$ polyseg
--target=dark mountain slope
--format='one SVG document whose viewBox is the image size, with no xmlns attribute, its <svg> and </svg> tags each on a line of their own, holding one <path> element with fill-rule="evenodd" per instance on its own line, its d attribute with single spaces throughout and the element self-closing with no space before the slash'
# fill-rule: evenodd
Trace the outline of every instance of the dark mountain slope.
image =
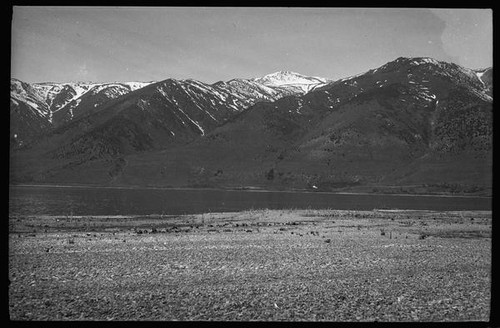
<svg viewBox="0 0 500 328">
<path fill-rule="evenodd" d="M 132 156 L 123 174 L 123 183 L 140 182 L 132 176 L 149 168 L 154 179 L 146 178 L 147 183 L 190 185 L 253 185 L 270 188 L 307 188 L 329 190 L 344 187 L 364 188 L 368 186 L 419 185 L 453 186 L 456 191 L 488 189 L 491 178 L 492 102 L 481 82 L 473 72 L 455 65 L 422 58 L 400 59 L 359 76 L 335 82 L 300 97 L 289 96 L 272 103 L 257 104 L 216 129 L 201 140 L 197 140 L 186 147 L 149 155 L 147 163 Z M 163 164 L 153 170 L 156 162 Z M 168 159 L 175 156 L 175 161 Z"/>
<path fill-rule="evenodd" d="M 295 85 L 280 86 L 276 76 L 265 84 L 243 79 L 235 79 L 228 82 L 220 82 L 210 85 L 190 79 L 182 81 L 171 79 L 151 84 L 130 93 L 126 84 L 118 84 L 98 85 L 91 88 L 81 96 L 72 100 L 52 114 L 60 122 L 66 122 L 56 126 L 48 133 L 33 140 L 24 147 L 26 151 L 14 155 L 18 162 L 23 161 L 18 166 L 29 168 L 29 164 L 23 165 L 29 158 L 33 159 L 30 171 L 55 171 L 66 168 L 72 169 L 89 161 L 102 161 L 107 166 L 124 156 L 132 153 L 164 148 L 173 144 L 182 144 L 201 137 L 233 116 L 256 102 L 274 100 L 289 94 L 304 93 L 302 90 L 325 82 L 318 79 L 309 80 L 297 74 L 291 75 L 286 72 L 279 76 L 287 79 L 287 84 L 296 79 L 301 80 L 300 88 Z M 49 165 L 40 169 L 38 158 Z M 32 173 L 21 171 L 25 172 L 20 176 L 26 177 Z M 64 109 L 71 106 L 71 110 Z"/>
</svg>

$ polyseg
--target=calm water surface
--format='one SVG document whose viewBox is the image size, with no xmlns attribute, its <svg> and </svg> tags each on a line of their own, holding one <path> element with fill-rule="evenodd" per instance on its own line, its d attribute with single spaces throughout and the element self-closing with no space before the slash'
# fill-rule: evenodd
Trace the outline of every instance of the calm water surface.
<svg viewBox="0 0 500 328">
<path fill-rule="evenodd" d="M 361 210 L 384 209 L 456 210 L 491 210 L 491 198 L 483 197 L 450 197 L 395 195 L 339 194 L 332 193 L 260 191 L 190 190 L 182 190 L 143 188 L 120 188 L 37 186 L 9 186 L 9 215 L 122 215 L 169 214 L 191 214 L 207 212 L 224 212 L 263 208 L 276 209 L 323 209 L 327 208 L 334 209 Z"/>
</svg>

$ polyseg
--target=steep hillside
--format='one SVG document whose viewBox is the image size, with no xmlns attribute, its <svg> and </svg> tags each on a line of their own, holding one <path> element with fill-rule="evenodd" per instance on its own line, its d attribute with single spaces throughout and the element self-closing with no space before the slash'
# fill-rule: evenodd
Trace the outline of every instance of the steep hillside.
<svg viewBox="0 0 500 328">
<path fill-rule="evenodd" d="M 11 78 L 11 121 L 18 122 L 11 127 L 12 146 L 15 149 L 37 141 L 39 136 L 64 125 L 83 116 L 90 115 L 103 109 L 110 101 L 121 97 L 131 92 L 148 86 L 154 82 L 80 83 L 36 83 L 30 84 Z M 277 72 L 260 78 L 250 79 L 234 79 L 227 82 L 220 81 L 211 85 L 190 79 L 186 80 L 177 80 L 169 79 L 171 86 L 162 87 L 161 95 L 177 106 L 183 111 L 185 106 L 192 112 L 188 107 L 208 108 L 208 112 L 217 107 L 218 118 L 211 118 L 218 124 L 234 112 L 238 112 L 260 101 L 273 101 L 288 95 L 299 95 L 316 86 L 324 85 L 327 79 L 307 77 L 293 72 Z M 201 129 L 210 129 L 214 122 L 200 125 Z M 187 126 L 198 120 L 194 118 Z M 223 101 L 222 107 L 231 109 L 220 109 Z M 180 104 L 175 103 L 180 98 Z"/>
<path fill-rule="evenodd" d="M 493 68 L 487 68 L 485 69 L 474 70 L 476 74 L 483 83 L 487 92 L 489 96 L 493 96 Z"/>
<path fill-rule="evenodd" d="M 48 130 L 51 126 L 50 122 L 51 114 L 49 106 L 45 103 L 43 94 L 29 84 L 16 79 L 11 79 L 10 92 L 11 96 L 10 101 L 10 147 L 13 148 L 23 145 L 31 140 L 36 136 Z"/>
<path fill-rule="evenodd" d="M 83 94 L 76 96 L 76 95 L 62 106 L 58 108 L 52 108 L 54 127 L 60 126 L 72 120 L 88 113 L 97 111 L 99 106 L 106 104 L 109 101 L 120 97 L 128 93 L 149 85 L 151 83 L 135 82 L 129 82 L 125 83 L 111 83 L 92 85 Z"/>
<path fill-rule="evenodd" d="M 95 110 L 99 106 L 120 96 L 149 84 L 141 82 L 111 83 L 36 83 L 30 84 L 11 78 L 11 89 L 10 120 L 15 123 L 10 125 L 11 147 L 15 149 L 25 146 L 51 130 L 68 122 L 74 118 Z"/>
</svg>

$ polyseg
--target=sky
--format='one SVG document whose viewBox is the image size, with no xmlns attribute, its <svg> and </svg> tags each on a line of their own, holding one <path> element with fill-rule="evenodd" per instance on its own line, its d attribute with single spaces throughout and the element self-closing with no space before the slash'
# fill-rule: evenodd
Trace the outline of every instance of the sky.
<svg viewBox="0 0 500 328">
<path fill-rule="evenodd" d="M 191 78 L 208 83 L 233 79 L 259 77 L 281 70 L 287 70 L 310 76 L 318 76 L 334 80 L 358 74 L 380 66 L 399 57 L 429 57 L 471 68 L 485 68 L 493 65 L 493 33 L 491 9 L 413 9 L 369 8 L 205 7 L 54 7 L 14 6 L 12 16 L 11 61 L 11 77 L 27 82 L 59 82 L 82 81 L 104 82 L 123 81 L 160 81 L 168 78 L 183 79 Z"/>
</svg>

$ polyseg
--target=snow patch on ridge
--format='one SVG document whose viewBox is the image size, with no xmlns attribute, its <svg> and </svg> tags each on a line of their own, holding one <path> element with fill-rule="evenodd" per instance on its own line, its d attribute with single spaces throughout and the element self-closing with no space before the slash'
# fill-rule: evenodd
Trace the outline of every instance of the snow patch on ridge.
<svg viewBox="0 0 500 328">
<path fill-rule="evenodd" d="M 154 82 L 122 82 L 121 84 L 125 85 L 129 87 L 131 91 L 134 91 L 142 88 L 153 83 Z"/>
</svg>

